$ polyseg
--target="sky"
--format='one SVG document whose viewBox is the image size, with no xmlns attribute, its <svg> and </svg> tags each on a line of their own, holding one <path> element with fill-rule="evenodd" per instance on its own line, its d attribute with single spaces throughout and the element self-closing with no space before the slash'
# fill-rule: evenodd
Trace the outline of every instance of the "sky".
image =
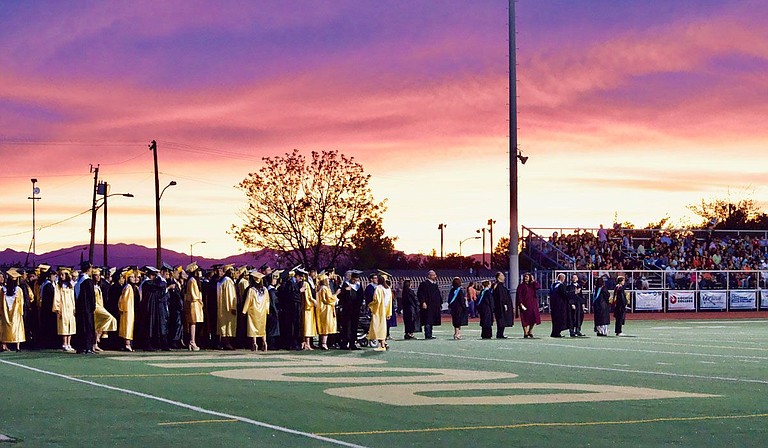
<svg viewBox="0 0 768 448">
<path fill-rule="evenodd" d="M 0 4 L 0 246 L 27 252 L 32 234 L 31 178 L 36 178 L 42 199 L 36 203 L 36 253 L 89 243 L 90 213 L 93 185 L 92 164 L 115 193 L 133 193 L 135 198 L 114 197 L 109 199 L 109 241 L 155 246 L 153 163 L 148 143 L 157 139 L 161 188 L 174 180 L 161 199 L 163 247 L 185 253 L 196 241 L 194 255 L 220 257 L 247 251 L 228 232 L 248 203 L 236 184 L 261 166 L 261 158 L 293 151 L 338 150 L 359 160 L 370 175 L 374 198 L 388 201 L 383 226 L 401 251 L 427 254 L 440 248 L 439 223 L 446 223 L 444 252 L 458 252 L 459 244 L 494 218 L 494 239 L 509 234 L 508 37 L 506 0 L 437 0 L 95 1 L 5 1 Z M 768 130 L 768 2 L 761 0 L 676 1 L 624 0 L 519 0 L 516 5 L 519 148 L 530 160 L 519 167 L 519 223 L 530 228 L 582 228 L 628 221 L 641 227 L 668 215 L 677 223 L 696 221 L 685 207 L 713 197 L 751 198 L 765 207 Z M 481 253 L 481 240 L 464 241 L 462 253 Z M 102 243 L 102 214 L 98 216 L 95 242 Z"/>
</svg>

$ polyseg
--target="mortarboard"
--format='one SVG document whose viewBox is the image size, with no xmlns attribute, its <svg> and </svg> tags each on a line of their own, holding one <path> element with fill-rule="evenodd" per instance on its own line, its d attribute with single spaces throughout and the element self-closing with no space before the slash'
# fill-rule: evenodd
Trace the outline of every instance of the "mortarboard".
<svg viewBox="0 0 768 448">
<path fill-rule="evenodd" d="M 21 275 L 16 268 L 11 268 L 6 271 L 6 274 L 10 277 L 14 279 L 17 279 L 22 276 Z"/>
<path fill-rule="evenodd" d="M 199 269 L 199 266 L 198 266 L 196 261 L 193 261 L 193 262 L 187 265 L 185 269 L 185 270 L 189 272 L 193 272 Z"/>
</svg>

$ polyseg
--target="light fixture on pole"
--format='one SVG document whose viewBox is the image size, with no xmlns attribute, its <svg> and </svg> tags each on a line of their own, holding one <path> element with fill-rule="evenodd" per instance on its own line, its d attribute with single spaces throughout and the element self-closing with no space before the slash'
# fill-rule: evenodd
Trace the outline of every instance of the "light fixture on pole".
<svg viewBox="0 0 768 448">
<path fill-rule="evenodd" d="M 462 256 L 462 244 L 467 241 L 473 239 L 479 239 L 482 237 L 478 236 L 473 236 L 475 237 L 469 237 L 459 242 L 459 255 Z"/>
<path fill-rule="evenodd" d="M 194 260 L 193 259 L 193 247 L 198 244 L 206 244 L 206 241 L 198 241 L 191 244 L 190 245 L 190 262 L 191 264 Z"/>
<path fill-rule="evenodd" d="M 444 253 L 443 249 L 444 243 L 444 230 L 447 226 L 447 224 L 442 223 L 438 225 L 438 229 L 440 230 L 440 255 L 441 261 L 444 257 Z"/>
<path fill-rule="evenodd" d="M 487 224 L 489 227 L 489 234 L 490 252 L 489 269 L 493 269 L 493 259 L 494 249 L 495 251 L 493 244 L 493 226 L 496 222 L 496 221 L 492 219 L 488 219 Z"/>
<path fill-rule="evenodd" d="M 132 198 L 135 196 L 130 193 L 119 193 L 109 194 L 110 185 L 104 182 L 104 193 L 99 193 L 103 195 L 103 203 L 98 206 L 97 209 L 103 207 L 104 215 L 104 226 L 103 249 L 103 267 L 109 267 L 108 260 L 108 203 L 107 198 L 114 196 L 120 196 Z"/>
</svg>

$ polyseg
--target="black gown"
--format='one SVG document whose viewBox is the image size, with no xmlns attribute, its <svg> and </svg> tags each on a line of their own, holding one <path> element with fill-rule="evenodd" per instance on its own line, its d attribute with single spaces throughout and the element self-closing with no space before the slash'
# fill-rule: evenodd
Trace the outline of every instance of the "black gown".
<svg viewBox="0 0 768 448">
<path fill-rule="evenodd" d="M 149 351 L 153 350 L 159 347 L 164 350 L 168 348 L 168 305 L 169 295 L 167 291 L 167 282 L 158 275 L 155 279 L 144 282 L 142 286 L 142 317 L 144 322 L 143 329 L 144 333 L 145 349 Z"/>
<path fill-rule="evenodd" d="M 408 287 L 402 290 L 402 304 L 403 320 L 406 334 L 421 332 L 421 327 L 419 307 L 419 302 L 414 291 Z"/>
<path fill-rule="evenodd" d="M 57 334 L 57 314 L 52 310 L 55 292 L 55 287 L 53 283 L 47 280 L 41 286 L 40 294 L 41 296 L 40 320 L 39 335 L 40 343 L 39 347 L 48 349 L 55 348 L 60 348 L 61 343 Z"/>
<path fill-rule="evenodd" d="M 610 293 L 606 287 L 602 287 L 596 297 L 593 301 L 593 309 L 595 326 L 610 325 L 610 307 L 609 303 Z"/>
<path fill-rule="evenodd" d="M 568 328 L 567 315 L 567 300 L 565 286 L 563 283 L 558 281 L 553 284 L 550 289 L 550 309 L 552 324 L 552 329 L 551 336 L 556 337 L 560 336 L 560 333 Z"/>
<path fill-rule="evenodd" d="M 172 279 L 170 285 L 176 285 L 175 288 L 169 289 L 168 295 L 169 293 L 168 311 L 169 315 L 168 320 L 168 340 L 174 348 L 180 348 L 182 344 L 183 330 L 183 298 L 182 287 L 180 283 L 174 279 Z"/>
<path fill-rule="evenodd" d="M 496 282 L 492 289 L 493 297 L 494 313 L 497 329 L 496 337 L 503 337 L 503 332 L 506 327 L 510 327 L 514 325 L 514 308 L 509 291 L 503 283 Z"/>
<path fill-rule="evenodd" d="M 72 339 L 72 346 L 79 354 L 88 351 L 92 351 L 96 341 L 94 314 L 96 306 L 95 289 L 93 280 L 89 278 L 85 278 L 79 285 L 75 302 L 76 334 Z"/>
<path fill-rule="evenodd" d="M 279 314 L 278 308 L 279 306 L 279 300 L 276 288 L 271 285 L 267 287 L 270 301 L 269 306 L 269 313 L 266 320 L 266 329 L 268 345 L 274 350 L 278 348 L 275 342 L 280 335 Z"/>
<path fill-rule="evenodd" d="M 420 319 L 422 325 L 428 325 L 437 326 L 441 325 L 442 297 L 440 293 L 439 286 L 431 281 L 426 280 L 421 282 L 417 290 L 417 296 L 420 308 Z M 427 303 L 427 309 L 423 308 L 423 303 Z"/>
<path fill-rule="evenodd" d="M 338 295 L 340 311 L 339 315 L 340 337 L 340 342 L 341 348 L 354 349 L 357 338 L 357 334 L 362 306 L 364 301 L 364 290 L 358 283 L 358 288 L 354 289 L 348 282 L 344 282 L 341 287 L 341 291 Z"/>
<path fill-rule="evenodd" d="M 566 287 L 567 305 L 567 324 L 571 335 L 580 334 L 582 325 L 584 318 L 583 305 L 584 307 L 583 297 L 581 293 L 576 293 L 580 286 L 578 283 L 571 283 Z"/>
<path fill-rule="evenodd" d="M 468 320 L 467 307 L 464 290 L 460 287 L 453 287 L 450 291 L 448 301 L 452 319 L 452 324 L 454 328 L 457 328 L 468 325 Z"/>
<path fill-rule="evenodd" d="M 494 315 L 493 311 L 494 307 L 492 290 L 489 288 L 484 290 L 480 293 L 475 306 L 480 318 L 479 324 L 481 327 L 481 337 L 484 339 L 489 339 L 492 335 L 492 328 L 494 321 Z"/>
</svg>

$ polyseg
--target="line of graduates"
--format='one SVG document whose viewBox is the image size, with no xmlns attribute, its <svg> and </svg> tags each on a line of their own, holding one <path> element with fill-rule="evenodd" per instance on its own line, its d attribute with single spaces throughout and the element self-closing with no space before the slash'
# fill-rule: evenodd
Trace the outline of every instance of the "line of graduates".
<svg viewBox="0 0 768 448">
<path fill-rule="evenodd" d="M 361 271 L 347 271 L 344 281 L 333 272 L 306 271 L 298 267 L 286 272 L 273 270 L 267 265 L 254 269 L 217 265 L 206 275 L 194 262 L 184 268 L 164 264 L 160 268 L 131 266 L 109 272 L 110 281 L 104 278 L 106 271 L 84 262 L 78 269 L 41 265 L 33 270 L 14 268 L 0 274 L 0 298 L 3 306 L 0 315 L 0 350 L 32 349 L 59 349 L 86 354 L 101 352 L 105 348 L 132 351 L 137 348 L 149 351 L 185 348 L 195 352 L 201 348 L 231 350 L 239 347 L 265 351 L 269 348 L 315 350 L 314 338 L 318 336 L 319 348 L 325 350 L 332 346 L 353 350 L 358 349 L 357 342 L 366 339 L 378 341 L 378 349 L 385 350 L 394 299 L 387 275 L 378 275 L 378 281 L 363 290 L 360 281 Z M 108 336 L 116 331 L 118 338 Z"/>
</svg>

